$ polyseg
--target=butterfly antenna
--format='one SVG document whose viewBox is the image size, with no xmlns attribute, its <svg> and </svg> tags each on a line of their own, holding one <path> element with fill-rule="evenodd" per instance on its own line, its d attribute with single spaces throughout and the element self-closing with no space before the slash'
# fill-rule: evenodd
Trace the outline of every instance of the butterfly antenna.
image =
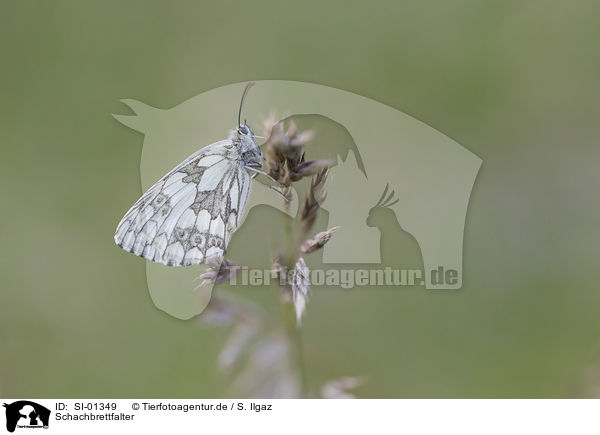
<svg viewBox="0 0 600 435">
<path fill-rule="evenodd" d="M 254 85 L 254 82 L 252 81 L 246 84 L 241 100 L 238 115 L 238 124 L 236 125 L 240 126 L 241 124 L 241 114 L 244 101 L 247 94 L 251 86 Z"/>
</svg>

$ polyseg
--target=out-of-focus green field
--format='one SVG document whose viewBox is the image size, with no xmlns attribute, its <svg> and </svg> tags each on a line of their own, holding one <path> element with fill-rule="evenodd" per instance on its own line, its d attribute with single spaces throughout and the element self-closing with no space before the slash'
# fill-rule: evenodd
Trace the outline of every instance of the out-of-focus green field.
<svg viewBox="0 0 600 435">
<path fill-rule="evenodd" d="M 143 260 L 119 250 L 112 240 L 117 222 L 141 193 L 139 167 L 142 136 L 115 121 L 110 113 L 128 113 L 119 100 L 130 97 L 166 109 L 202 92 L 229 83 L 255 79 L 285 79 L 319 83 L 355 92 L 402 110 L 456 140 L 484 160 L 473 191 L 465 230 L 464 285 L 460 291 L 361 288 L 314 291 L 303 327 L 309 385 L 315 390 L 325 380 L 347 375 L 364 375 L 368 381 L 358 392 L 363 397 L 579 397 L 599 388 L 592 384 L 600 353 L 599 226 L 600 107 L 599 2 L 495 1 L 273 2 L 57 1 L 3 1 L 0 7 L 0 391 L 1 397 L 220 397 L 231 380 L 217 370 L 216 358 L 228 331 L 200 327 L 197 320 L 180 321 L 156 309 L 149 297 Z"/>
</svg>

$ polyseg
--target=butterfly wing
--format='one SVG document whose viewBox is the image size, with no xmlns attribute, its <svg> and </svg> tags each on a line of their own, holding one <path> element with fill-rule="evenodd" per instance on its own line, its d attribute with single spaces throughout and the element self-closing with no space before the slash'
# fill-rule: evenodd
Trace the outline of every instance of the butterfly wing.
<svg viewBox="0 0 600 435">
<path fill-rule="evenodd" d="M 249 194 L 251 178 L 242 164 L 236 149 L 231 140 L 225 140 L 205 147 L 189 157 L 157 182 L 136 202 L 119 223 L 115 235 L 115 242 L 125 250 L 141 257 L 170 266 L 184 266 L 203 263 L 210 257 L 223 255 L 232 234 L 237 227 Z"/>
</svg>

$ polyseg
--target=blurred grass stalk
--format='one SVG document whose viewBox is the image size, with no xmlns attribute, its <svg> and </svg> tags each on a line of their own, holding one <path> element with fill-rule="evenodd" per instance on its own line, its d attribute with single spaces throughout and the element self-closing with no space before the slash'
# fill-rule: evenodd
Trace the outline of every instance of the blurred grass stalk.
<svg viewBox="0 0 600 435">
<path fill-rule="evenodd" d="M 278 253 L 273 260 L 272 270 L 274 275 L 279 277 L 279 294 L 281 317 L 284 329 L 290 344 L 291 356 L 296 365 L 300 377 L 301 397 L 306 397 L 308 389 L 301 331 L 301 319 L 306 307 L 310 288 L 308 268 L 302 255 L 314 251 L 325 244 L 315 240 L 306 240 L 316 219 L 320 204 L 325 198 L 325 184 L 327 177 L 327 170 L 331 162 L 324 160 L 305 161 L 304 147 L 314 136 L 312 131 L 299 132 L 294 122 L 290 121 L 286 132 L 282 121 L 275 123 L 271 118 L 264 122 L 265 135 L 268 139 L 265 146 L 266 162 L 269 176 L 277 183 L 276 188 L 284 199 L 284 209 L 287 213 L 283 214 L 285 234 L 285 255 Z M 311 186 L 304 199 L 303 206 L 299 216 L 299 223 L 302 228 L 299 237 L 295 237 L 293 223 L 298 221 L 289 218 L 290 212 L 289 204 L 292 197 L 292 185 L 306 177 L 312 177 Z"/>
</svg>

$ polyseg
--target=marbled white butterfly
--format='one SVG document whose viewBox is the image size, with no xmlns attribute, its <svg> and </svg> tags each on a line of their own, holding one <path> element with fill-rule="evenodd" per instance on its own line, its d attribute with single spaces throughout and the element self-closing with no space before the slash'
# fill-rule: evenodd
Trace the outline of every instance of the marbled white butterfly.
<svg viewBox="0 0 600 435">
<path fill-rule="evenodd" d="M 223 257 L 232 233 L 236 230 L 248 198 L 252 178 L 249 172 L 260 173 L 263 159 L 261 151 L 250 128 L 245 124 L 241 125 L 241 112 L 244 99 L 252 83 L 248 83 L 243 93 L 238 114 L 238 126 L 226 139 L 207 146 L 194 153 L 149 188 L 124 216 L 117 228 L 114 238 L 116 243 L 125 250 L 141 257 L 170 266 L 185 266 L 204 263 L 209 257 Z"/>
</svg>

